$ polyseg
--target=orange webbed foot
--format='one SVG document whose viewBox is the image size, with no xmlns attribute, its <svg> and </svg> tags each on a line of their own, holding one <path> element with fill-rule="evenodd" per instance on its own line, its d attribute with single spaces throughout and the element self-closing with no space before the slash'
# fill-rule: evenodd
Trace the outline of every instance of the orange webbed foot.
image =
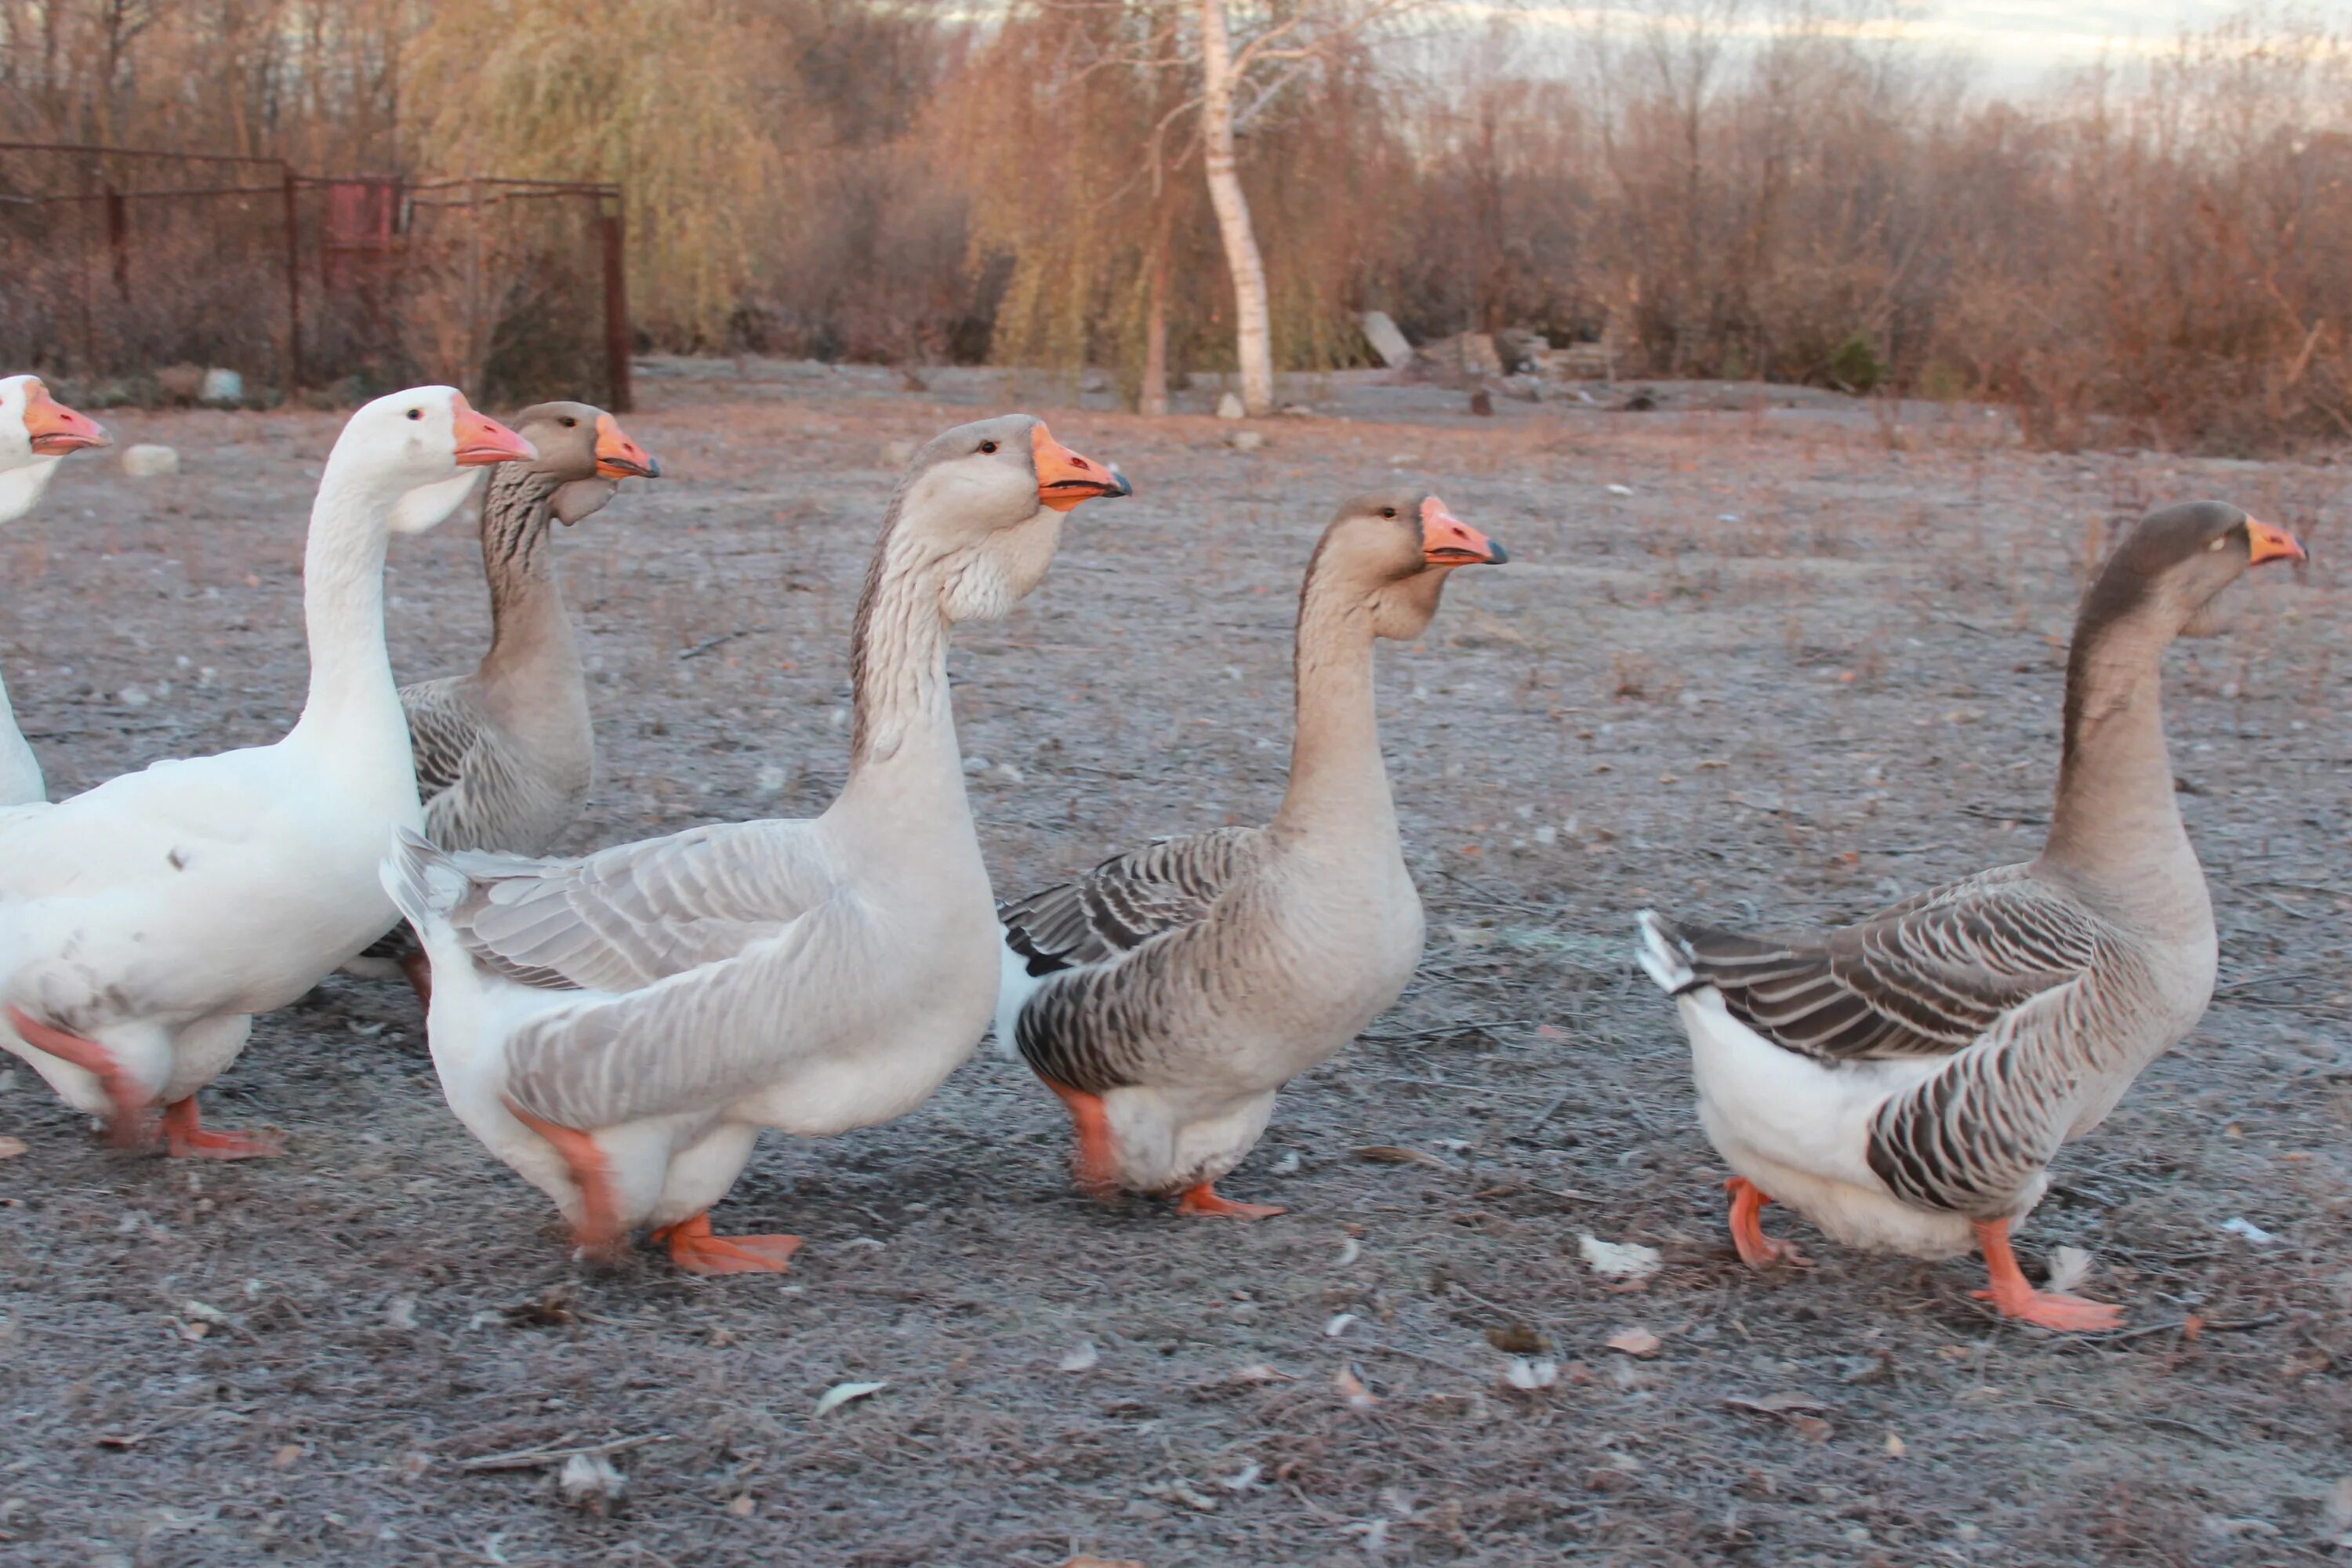
<svg viewBox="0 0 2352 1568">
<path fill-rule="evenodd" d="M 1117 1152 L 1105 1102 L 1100 1096 L 1065 1086 L 1049 1079 L 1042 1080 L 1061 1099 L 1072 1116 L 1077 1142 L 1073 1162 L 1073 1175 L 1078 1189 L 1092 1197 L 1108 1201 L 1118 1193 Z"/>
<path fill-rule="evenodd" d="M 1975 1228 L 1990 1275 L 1990 1289 L 1971 1292 L 1976 1299 L 1990 1300 L 2002 1315 L 2058 1331 L 2092 1332 L 2117 1329 L 2125 1320 L 2125 1310 L 2120 1306 L 2037 1289 L 2025 1279 L 2008 1238 L 2008 1221 L 1975 1221 Z"/>
<path fill-rule="evenodd" d="M 787 1271 L 792 1256 L 803 1245 L 802 1237 L 787 1235 L 722 1237 L 714 1235 L 707 1213 L 653 1232 L 655 1240 L 667 1244 L 673 1263 L 682 1270 L 704 1277 L 747 1273 L 780 1273 Z"/>
<path fill-rule="evenodd" d="M 1728 1220 L 1736 1248 L 1744 1265 L 1759 1270 L 1780 1264 L 1801 1268 L 1811 1266 L 1811 1259 L 1793 1244 L 1766 1236 L 1760 1226 L 1760 1210 L 1772 1200 L 1748 1179 L 1736 1175 L 1726 1181 L 1725 1187 L 1733 1196 Z"/>
<path fill-rule="evenodd" d="M 203 1128 L 195 1097 L 192 1095 L 165 1107 L 163 1121 L 167 1151 L 172 1157 L 235 1160 L 276 1157 L 284 1153 L 283 1136 L 273 1129 L 249 1132 Z"/>
<path fill-rule="evenodd" d="M 1191 1216 L 1213 1216 L 1251 1220 L 1268 1218 L 1286 1213 L 1286 1208 L 1276 1205 L 1255 1205 L 1227 1199 L 1216 1194 L 1212 1183 L 1203 1183 L 1184 1191 L 1177 1201 L 1177 1213 Z"/>
</svg>

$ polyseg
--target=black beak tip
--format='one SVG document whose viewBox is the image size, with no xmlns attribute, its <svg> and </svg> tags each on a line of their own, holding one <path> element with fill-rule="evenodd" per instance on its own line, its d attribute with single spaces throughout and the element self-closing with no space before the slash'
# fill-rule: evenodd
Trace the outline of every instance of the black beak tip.
<svg viewBox="0 0 2352 1568">
<path fill-rule="evenodd" d="M 1499 564 L 1507 563 L 1510 558 L 1508 551 L 1501 542 L 1490 540 L 1491 553 L 1488 559 L 1489 563 Z"/>
<path fill-rule="evenodd" d="M 644 477 L 649 479 L 657 479 L 663 476 L 662 467 L 657 458 L 648 456 L 644 468 Z"/>
<path fill-rule="evenodd" d="M 1108 493 L 1112 498 L 1129 497 L 1133 492 L 1133 486 L 1123 473 L 1114 468 L 1111 471 L 1111 477 L 1116 482 L 1116 488 Z"/>
</svg>

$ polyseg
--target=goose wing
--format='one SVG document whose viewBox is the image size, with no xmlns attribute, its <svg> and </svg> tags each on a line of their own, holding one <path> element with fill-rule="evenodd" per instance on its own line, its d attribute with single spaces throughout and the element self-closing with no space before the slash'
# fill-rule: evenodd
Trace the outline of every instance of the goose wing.
<svg viewBox="0 0 2352 1568">
<path fill-rule="evenodd" d="M 437 799 L 457 786 L 465 774 L 467 755 L 473 749 L 480 731 L 479 719 L 461 689 L 461 678 L 450 678 L 405 686 L 399 690 L 408 724 L 420 797 L 430 813 Z"/>
<path fill-rule="evenodd" d="M 1258 827 L 1228 827 L 1195 835 L 1160 838 L 1142 849 L 1107 859 L 1078 879 L 999 907 L 1007 945 L 1024 960 L 1033 977 L 1108 961 L 1154 936 L 1200 921 L 1232 881 L 1263 854 L 1265 832 Z"/>
<path fill-rule="evenodd" d="M 1864 922 L 1816 936 L 1787 940 L 1753 938 L 1673 921 L 1671 930 L 1700 981 L 1717 986 L 1732 1016 L 1780 1047 L 1825 1062 L 1947 1056 L 1964 1051 L 2020 1007 L 2083 978 L 2102 949 L 2103 926 L 2082 904 L 2019 867 L 2005 868 L 1916 897 Z"/>
<path fill-rule="evenodd" d="M 842 880 L 812 822 L 763 821 L 701 826 L 667 837 L 620 846 L 575 860 L 546 861 L 468 851 L 450 858 L 469 882 L 446 916 L 461 942 L 484 968 L 538 988 L 628 992 L 737 955 L 781 936 L 801 917 L 834 897 Z"/>
</svg>

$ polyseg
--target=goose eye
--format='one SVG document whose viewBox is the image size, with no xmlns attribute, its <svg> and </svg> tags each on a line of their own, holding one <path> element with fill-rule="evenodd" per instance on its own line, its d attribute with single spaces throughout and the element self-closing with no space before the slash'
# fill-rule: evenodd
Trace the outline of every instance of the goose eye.
<svg viewBox="0 0 2352 1568">
<path fill-rule="evenodd" d="M 1391 507 L 1381 507 L 1380 514 L 1383 519 L 1395 519 L 1398 515 L 1397 508 Z"/>
<path fill-rule="evenodd" d="M 406 417 L 413 421 L 421 420 L 423 411 L 419 408 L 412 408 L 406 412 Z"/>
<path fill-rule="evenodd" d="M 576 427 L 577 422 L 576 418 L 572 416 L 563 416 L 561 422 L 563 426 L 567 428 Z"/>
<path fill-rule="evenodd" d="M 982 454 L 993 454 L 999 450 L 999 444 L 992 440 L 986 440 L 980 445 L 979 451 Z"/>
</svg>

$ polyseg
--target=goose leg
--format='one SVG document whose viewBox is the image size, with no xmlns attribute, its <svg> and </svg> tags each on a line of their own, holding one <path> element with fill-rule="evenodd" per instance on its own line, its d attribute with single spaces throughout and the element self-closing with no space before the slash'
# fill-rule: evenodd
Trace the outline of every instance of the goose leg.
<svg viewBox="0 0 2352 1568">
<path fill-rule="evenodd" d="M 1739 1258 L 1748 1268 L 1759 1270 L 1781 1262 L 1795 1267 L 1810 1267 L 1811 1260 L 1794 1244 L 1771 1238 L 1761 1230 L 1760 1211 L 1771 1199 L 1747 1178 L 1734 1175 L 1724 1185 L 1732 1195 L 1728 1223 Z"/>
<path fill-rule="evenodd" d="M 785 1272 L 792 1255 L 803 1246 L 803 1237 L 788 1235 L 719 1237 L 713 1234 L 707 1212 L 653 1232 L 654 1240 L 667 1243 L 674 1264 L 686 1272 L 705 1276 L 758 1272 Z"/>
<path fill-rule="evenodd" d="M 283 1138 L 273 1130 L 250 1132 L 203 1129 L 195 1096 L 192 1094 L 164 1107 L 163 1125 L 168 1152 L 173 1157 L 233 1160 L 272 1157 L 284 1153 Z"/>
<path fill-rule="evenodd" d="M 421 949 L 412 949 L 402 955 L 397 962 L 422 1005 L 429 1011 L 432 993 L 431 967 L 429 960 Z"/>
<path fill-rule="evenodd" d="M 26 1043 L 79 1068 L 98 1078 L 113 1110 L 108 1121 L 109 1142 L 121 1148 L 137 1148 L 147 1142 L 150 1099 L 105 1047 L 100 1044 L 38 1022 L 13 1005 L 5 1008 L 12 1027 Z"/>
<path fill-rule="evenodd" d="M 1047 1078 L 1043 1081 L 1063 1100 L 1073 1119 L 1078 1143 L 1072 1165 L 1077 1187 L 1089 1196 L 1108 1199 L 1118 1191 L 1118 1161 L 1107 1108 L 1100 1096 L 1070 1088 Z"/>
<path fill-rule="evenodd" d="M 2116 1329 L 2125 1319 L 2121 1306 L 2094 1301 L 2069 1294 L 2040 1290 L 2027 1281 L 2014 1256 L 2008 1238 L 2009 1221 L 1975 1221 L 1975 1231 L 1988 1267 L 1990 1289 L 1973 1292 L 1977 1299 L 1990 1300 L 2000 1313 L 2049 1328 L 2080 1332 Z"/>
<path fill-rule="evenodd" d="M 623 1237 L 617 1199 L 605 1154 L 591 1134 L 548 1121 L 530 1113 L 510 1100 L 505 1101 L 508 1110 L 520 1121 L 548 1142 L 561 1158 L 579 1191 L 582 1215 L 574 1228 L 576 1245 L 590 1257 L 609 1262 L 615 1257 Z"/>
<path fill-rule="evenodd" d="M 1184 1191 L 1178 1199 L 1177 1211 L 1180 1215 L 1197 1216 L 1218 1216 L 1251 1220 L 1272 1217 L 1288 1212 L 1285 1207 L 1244 1203 L 1224 1198 L 1214 1192 L 1213 1184 L 1204 1182 Z"/>
</svg>

